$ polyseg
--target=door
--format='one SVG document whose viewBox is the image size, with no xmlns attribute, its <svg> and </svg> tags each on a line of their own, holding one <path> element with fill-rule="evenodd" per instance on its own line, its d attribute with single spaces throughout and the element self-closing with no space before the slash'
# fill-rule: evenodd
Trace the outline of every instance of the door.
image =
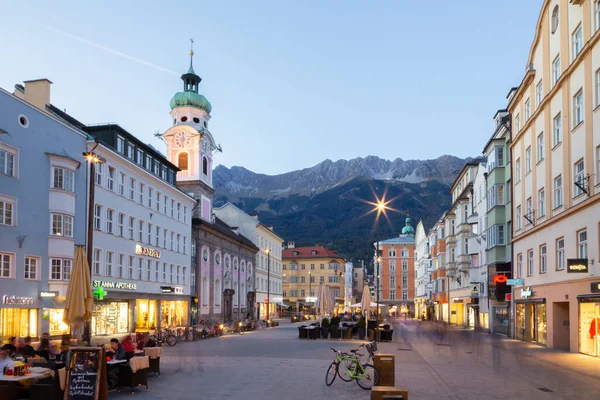
<svg viewBox="0 0 600 400">
<path fill-rule="evenodd" d="M 525 341 L 525 304 L 516 304 L 516 314 L 515 335 L 517 340 Z"/>
<path fill-rule="evenodd" d="M 537 342 L 536 333 L 536 321 L 535 308 L 535 304 L 525 304 L 525 341 L 532 342 Z"/>
<path fill-rule="evenodd" d="M 569 309 L 569 302 L 557 302 L 552 304 L 553 310 L 553 327 L 552 331 L 553 343 L 553 348 L 562 349 L 570 350 L 570 332 Z"/>
</svg>

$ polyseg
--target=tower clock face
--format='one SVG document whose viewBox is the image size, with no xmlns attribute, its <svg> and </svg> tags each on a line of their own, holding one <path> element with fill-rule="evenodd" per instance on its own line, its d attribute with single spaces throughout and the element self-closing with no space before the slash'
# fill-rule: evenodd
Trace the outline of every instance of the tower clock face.
<svg viewBox="0 0 600 400">
<path fill-rule="evenodd" d="M 210 152 L 211 148 L 211 144 L 210 144 L 208 139 L 206 139 L 202 141 L 202 149 L 205 154 Z"/>
<path fill-rule="evenodd" d="M 185 132 L 180 132 L 175 135 L 175 145 L 178 147 L 187 147 L 189 146 L 191 142 L 191 138 L 189 133 Z"/>
</svg>

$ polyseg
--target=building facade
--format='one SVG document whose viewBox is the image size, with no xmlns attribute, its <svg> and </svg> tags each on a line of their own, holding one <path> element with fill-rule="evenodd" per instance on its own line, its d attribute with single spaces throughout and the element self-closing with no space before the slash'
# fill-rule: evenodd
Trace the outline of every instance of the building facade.
<svg viewBox="0 0 600 400">
<path fill-rule="evenodd" d="M 445 231 L 445 215 L 442 216 L 431 229 L 428 236 L 429 238 L 431 259 L 432 263 L 432 272 L 431 276 L 432 284 L 432 318 L 438 321 L 448 321 L 448 294 L 447 292 L 448 278 L 446 274 L 446 247 L 445 240 L 446 236 Z"/>
<path fill-rule="evenodd" d="M 418 222 L 415 234 L 415 316 L 418 318 L 428 318 L 427 310 L 430 305 L 432 290 L 431 275 L 433 271 L 430 247 L 429 237 L 426 233 L 422 221 Z"/>
<path fill-rule="evenodd" d="M 69 326 L 63 323 L 64 307 L 67 286 L 73 264 L 76 245 L 86 245 L 86 166 L 83 154 L 86 150 L 87 134 L 53 117 L 46 109 L 50 102 L 50 81 L 44 79 L 17 85 L 14 96 L 0 88 L 0 198 L 0 334 L 3 343 L 11 336 L 26 336 L 39 337 L 44 331 L 55 337 L 69 332 Z M 32 104 L 39 104 L 39 109 Z"/>
<path fill-rule="evenodd" d="M 352 296 L 354 300 L 353 304 L 361 301 L 364 287 L 367 282 L 366 277 L 364 266 L 364 262 L 361 261 L 361 265 L 355 265 L 352 272 L 353 276 L 352 285 Z"/>
<path fill-rule="evenodd" d="M 343 274 L 345 262 L 336 252 L 320 246 L 304 247 L 295 247 L 295 242 L 288 242 L 287 248 L 283 250 L 283 292 L 284 302 L 289 306 L 314 312 L 317 291 L 321 284 L 333 291 L 336 302 L 336 309 L 343 309 L 344 299 L 344 287 Z"/>
<path fill-rule="evenodd" d="M 600 98 L 600 32 L 600 10 L 597 1 L 546 0 L 542 7 L 521 86 L 510 95 L 508 109 L 512 119 L 511 155 L 512 159 L 513 271 L 525 283 L 514 290 L 515 338 L 554 348 L 559 348 L 599 357 L 600 339 L 596 323 L 600 310 L 598 304 L 600 207 L 600 116 L 597 112 Z"/>
<path fill-rule="evenodd" d="M 160 135 L 167 145 L 167 159 L 178 167 L 177 178 L 177 187 L 194 199 L 196 204 L 192 211 L 192 246 L 196 248 L 193 252 L 196 263 L 191 269 L 191 280 L 195 282 L 195 291 L 191 299 L 195 306 L 192 311 L 195 320 L 207 320 L 229 321 L 243 319 L 249 314 L 254 316 L 254 257 L 258 250 L 252 241 L 240 234 L 237 228 L 230 226 L 213 214 L 213 198 L 212 171 L 214 154 L 220 150 L 208 128 L 212 106 L 206 98 L 199 93 L 200 77 L 195 73 L 190 59 L 190 66 L 187 72 L 182 75 L 183 91 L 177 93 L 171 98 L 170 105 L 173 125 Z"/>
<path fill-rule="evenodd" d="M 381 262 L 375 261 L 375 271 L 376 277 L 379 281 L 379 302 L 388 306 L 390 313 L 401 314 L 406 314 L 414 316 L 415 280 L 415 233 L 414 229 L 411 225 L 411 219 L 407 217 L 403 228 L 400 235 L 395 238 L 384 240 L 379 243 Z M 374 243 L 375 249 L 377 248 L 377 243 Z"/>
</svg>

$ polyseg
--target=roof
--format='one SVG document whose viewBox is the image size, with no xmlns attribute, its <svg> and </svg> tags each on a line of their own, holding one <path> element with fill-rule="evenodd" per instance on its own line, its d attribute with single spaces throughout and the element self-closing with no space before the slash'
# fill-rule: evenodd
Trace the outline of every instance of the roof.
<svg viewBox="0 0 600 400">
<path fill-rule="evenodd" d="M 59 118 L 63 119 L 66 122 L 80 129 L 83 129 L 86 125 L 68 114 L 66 112 L 62 111 L 55 106 L 51 104 L 50 104 L 46 106 L 48 111 L 49 111 L 53 114 Z"/>
<path fill-rule="evenodd" d="M 413 235 L 401 235 L 398 237 L 384 240 L 380 242 L 380 246 L 385 244 L 389 245 L 398 244 L 414 244 L 415 240 Z M 376 242 L 375 245 L 376 247 Z"/>
<path fill-rule="evenodd" d="M 198 223 L 201 225 L 206 225 L 216 230 L 234 240 L 239 242 L 248 247 L 258 252 L 260 249 L 250 240 L 244 236 L 233 231 L 233 228 L 228 225 L 222 220 L 215 216 L 214 219 L 214 223 L 211 223 L 199 218 L 193 218 L 193 222 Z"/>
<path fill-rule="evenodd" d="M 342 258 L 337 253 L 337 251 L 333 251 L 326 248 L 322 246 L 313 246 L 309 247 L 299 247 L 284 249 L 282 255 L 282 259 L 303 258 L 325 258 L 323 257 Z M 317 254 L 313 254 L 314 251 Z"/>
</svg>

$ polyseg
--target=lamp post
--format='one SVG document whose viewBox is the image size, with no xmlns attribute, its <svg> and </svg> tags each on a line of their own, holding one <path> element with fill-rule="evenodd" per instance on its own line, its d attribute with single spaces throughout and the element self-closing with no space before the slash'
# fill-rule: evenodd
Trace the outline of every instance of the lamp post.
<svg viewBox="0 0 600 400">
<path fill-rule="evenodd" d="M 309 279 L 309 296 L 311 299 L 311 315 L 312 313 L 313 304 L 312 299 L 312 288 L 311 271 L 308 271 Z"/>
<path fill-rule="evenodd" d="M 268 261 L 268 272 L 267 270 L 268 275 L 267 294 L 267 318 L 265 319 L 269 320 L 270 318 L 270 252 L 271 252 L 270 248 L 266 248 L 265 251 L 267 255 Z"/>
<path fill-rule="evenodd" d="M 87 234 L 87 252 L 86 256 L 91 278 L 93 275 L 92 267 L 93 255 L 93 225 L 94 217 L 95 195 L 95 168 L 96 164 L 100 164 L 102 161 L 93 151 L 98 147 L 99 143 L 98 139 L 96 139 L 96 145 L 88 152 L 83 153 L 84 158 L 88 161 L 90 167 L 89 182 L 88 205 Z M 91 319 L 84 322 L 84 330 L 82 339 L 88 343 L 91 341 Z"/>
</svg>

